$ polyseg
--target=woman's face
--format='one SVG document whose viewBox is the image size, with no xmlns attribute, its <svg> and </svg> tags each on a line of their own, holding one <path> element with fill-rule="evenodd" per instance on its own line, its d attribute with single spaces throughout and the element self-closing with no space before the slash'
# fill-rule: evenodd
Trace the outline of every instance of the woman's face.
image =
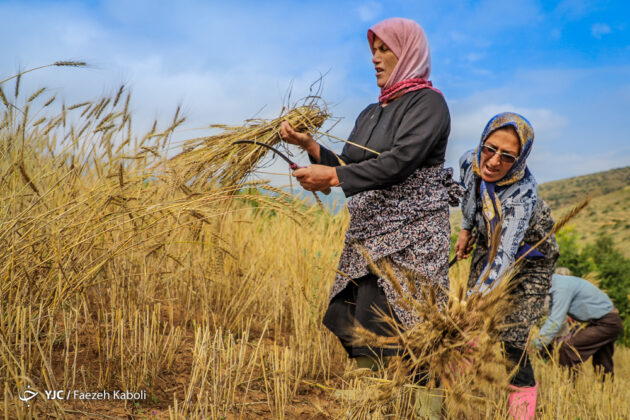
<svg viewBox="0 0 630 420">
<path fill-rule="evenodd" d="M 374 64 L 376 72 L 377 86 L 383 88 L 387 82 L 397 63 L 398 59 L 391 49 L 378 37 L 374 36 L 373 46 L 374 52 L 372 61 Z"/>
<path fill-rule="evenodd" d="M 487 182 L 496 182 L 505 177 L 514 164 L 520 152 L 520 143 L 518 138 L 512 130 L 497 130 L 490 135 L 483 144 L 481 155 L 480 170 L 482 179 Z"/>
</svg>

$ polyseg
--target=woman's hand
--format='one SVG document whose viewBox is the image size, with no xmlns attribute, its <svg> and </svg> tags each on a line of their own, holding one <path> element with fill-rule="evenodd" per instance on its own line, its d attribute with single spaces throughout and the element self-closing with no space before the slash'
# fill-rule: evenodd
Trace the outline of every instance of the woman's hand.
<svg viewBox="0 0 630 420">
<path fill-rule="evenodd" d="M 459 234 L 459 236 L 454 248 L 458 260 L 464 259 L 468 258 L 473 245 L 474 239 L 471 234 L 469 230 L 462 229 Z"/>
<path fill-rule="evenodd" d="M 293 129 L 288 121 L 283 121 L 280 125 L 280 134 L 283 140 L 288 143 L 296 145 L 306 150 L 310 146 L 315 142 L 311 134 L 307 132 L 303 133 L 298 132 Z"/>
<path fill-rule="evenodd" d="M 310 133 L 302 133 L 295 131 L 287 121 L 283 121 L 280 125 L 280 134 L 283 140 L 291 144 L 297 145 L 306 151 L 316 162 L 320 162 L 320 145 L 315 141 Z"/>
<path fill-rule="evenodd" d="M 321 191 L 327 194 L 330 192 L 330 187 L 338 186 L 339 182 L 335 168 L 323 165 L 314 164 L 307 167 L 298 169 L 293 172 L 293 176 L 295 177 L 303 188 L 309 191 Z"/>
</svg>

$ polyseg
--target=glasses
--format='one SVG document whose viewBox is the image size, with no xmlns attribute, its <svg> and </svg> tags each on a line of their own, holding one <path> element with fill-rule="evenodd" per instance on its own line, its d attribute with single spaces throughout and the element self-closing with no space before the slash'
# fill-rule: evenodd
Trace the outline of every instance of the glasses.
<svg viewBox="0 0 630 420">
<path fill-rule="evenodd" d="M 499 154 L 500 160 L 502 163 L 506 163 L 510 164 L 516 162 L 517 157 L 508 153 L 503 152 L 499 152 L 498 150 L 491 146 L 487 145 L 482 145 L 481 148 L 482 152 L 488 159 L 492 157 L 496 154 Z"/>
</svg>

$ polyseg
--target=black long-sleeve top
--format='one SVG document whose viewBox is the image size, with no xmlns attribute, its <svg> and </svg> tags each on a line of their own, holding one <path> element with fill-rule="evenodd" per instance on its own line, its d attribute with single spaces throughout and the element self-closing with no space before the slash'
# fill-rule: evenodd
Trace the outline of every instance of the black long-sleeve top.
<svg viewBox="0 0 630 420">
<path fill-rule="evenodd" d="M 346 165 L 341 167 L 337 155 L 322 146 L 320 150 L 320 164 L 336 167 L 337 175 L 344 194 L 348 197 L 363 191 L 383 188 L 402 182 L 418 168 L 438 165 L 444 162 L 448 136 L 450 132 L 450 114 L 443 96 L 429 88 L 408 93 L 384 107 L 377 103 L 369 105 L 358 117 L 348 140 L 376 151 L 379 155 L 347 143 L 339 156 Z"/>
</svg>

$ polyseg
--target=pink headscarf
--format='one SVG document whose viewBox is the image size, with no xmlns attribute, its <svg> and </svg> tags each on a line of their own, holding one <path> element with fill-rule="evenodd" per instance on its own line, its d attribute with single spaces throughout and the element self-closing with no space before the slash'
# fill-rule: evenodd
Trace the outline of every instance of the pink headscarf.
<svg viewBox="0 0 630 420">
<path fill-rule="evenodd" d="M 375 36 L 379 37 L 392 51 L 398 59 L 398 63 L 381 91 L 379 102 L 386 103 L 396 93 L 402 91 L 407 92 L 429 88 L 441 94 L 428 80 L 431 68 L 430 50 L 426 36 L 419 24 L 412 20 L 403 18 L 389 18 L 376 24 L 369 29 L 367 35 L 370 47 L 374 54 L 373 42 Z"/>
</svg>

